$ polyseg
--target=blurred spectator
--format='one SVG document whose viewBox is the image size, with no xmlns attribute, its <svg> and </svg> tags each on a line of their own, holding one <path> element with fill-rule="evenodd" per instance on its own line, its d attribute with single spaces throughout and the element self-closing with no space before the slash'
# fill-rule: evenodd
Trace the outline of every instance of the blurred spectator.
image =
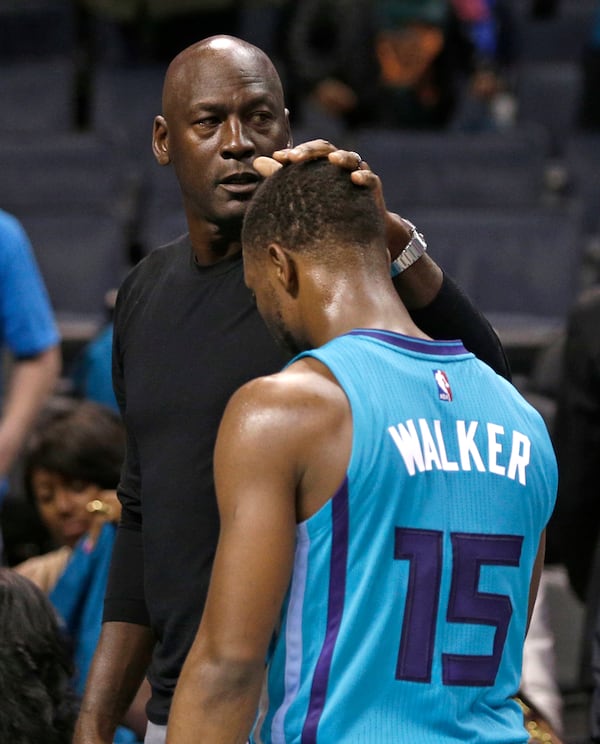
<svg viewBox="0 0 600 744">
<path fill-rule="evenodd" d="M 94 596 L 95 586 L 104 587 L 106 566 L 102 564 L 109 556 L 115 529 L 113 523 L 118 520 L 120 508 L 115 492 L 125 449 L 123 426 L 117 414 L 98 404 L 59 398 L 44 410 L 27 443 L 24 458 L 25 491 L 34 503 L 57 548 L 52 552 L 29 559 L 15 569 L 35 582 L 54 599 L 60 612 L 63 604 L 61 585 L 68 583 L 69 576 L 86 574 L 82 581 L 71 585 L 71 595 L 65 601 L 74 601 L 77 593 L 78 616 L 66 618 L 67 612 L 62 613 L 76 644 L 75 658 L 80 678 L 84 679 L 90 655 L 88 645 L 96 645 L 88 635 L 93 625 L 99 635 L 100 613 L 99 598 Z"/>
<path fill-rule="evenodd" d="M 118 412 L 118 407 L 112 386 L 111 365 L 112 351 L 113 325 L 110 321 L 99 332 L 96 336 L 87 343 L 75 363 L 72 375 L 75 395 L 80 398 L 91 400 L 107 406 Z"/>
<path fill-rule="evenodd" d="M 25 490 L 36 505 L 42 521 L 52 536 L 57 549 L 30 559 L 15 567 L 15 571 L 29 578 L 45 591 L 64 622 L 74 646 L 75 688 L 81 694 L 100 632 L 102 609 L 109 564 L 120 508 L 115 492 L 125 449 L 124 431 L 119 415 L 106 407 L 90 401 L 78 401 L 66 398 L 56 400 L 42 413 L 27 444 L 24 463 Z M 117 741 L 132 741 L 130 732 L 121 730 Z M 138 733 L 141 737 L 146 722 L 145 717 Z M 137 706 L 130 714 L 140 715 Z"/>
<path fill-rule="evenodd" d="M 112 320 L 117 291 L 110 291 L 106 297 L 107 321 L 97 334 L 87 343 L 75 359 L 70 375 L 73 385 L 73 392 L 76 397 L 93 401 L 105 405 L 118 412 L 118 408 L 112 384 L 112 356 L 113 324 Z"/>
<path fill-rule="evenodd" d="M 26 436 L 36 416 L 55 386 L 60 372 L 61 362 L 60 340 L 45 286 L 35 260 L 29 240 L 22 226 L 14 216 L 0 210 L 0 345 L 10 353 L 11 361 L 7 387 L 2 404 L 2 415 L 0 419 L 0 504 L 7 490 L 7 477 L 20 451 Z M 0 555 L 3 550 L 0 540 Z"/>
<path fill-rule="evenodd" d="M 0 568 L 0 709 L 0 741 L 13 744 L 68 744 L 71 740 L 78 707 L 76 697 L 71 687 L 72 662 L 53 607 L 40 589 L 27 579 L 6 568 Z"/>
<path fill-rule="evenodd" d="M 471 61 L 472 47 L 447 0 L 360 0 L 350 3 L 339 0 L 306 0 L 298 4 L 289 31 L 290 66 L 297 78 L 294 84 L 302 91 L 307 107 L 313 106 L 330 116 L 341 119 L 350 126 L 369 124 L 422 129 L 446 127 L 454 112 L 460 76 L 467 70 Z"/>
<path fill-rule="evenodd" d="M 516 58 L 516 22 L 511 4 L 505 0 L 449 0 L 473 47 L 472 72 L 467 76 L 461 95 L 459 110 L 456 116 L 456 124 L 458 128 L 474 130 L 487 129 L 506 129 L 514 124 L 516 114 L 513 75 Z"/>
</svg>

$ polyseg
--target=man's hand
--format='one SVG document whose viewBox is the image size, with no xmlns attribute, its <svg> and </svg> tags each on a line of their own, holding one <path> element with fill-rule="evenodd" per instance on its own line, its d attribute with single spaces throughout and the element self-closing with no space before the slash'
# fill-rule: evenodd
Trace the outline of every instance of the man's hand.
<svg viewBox="0 0 600 744">
<path fill-rule="evenodd" d="M 266 177 L 270 175 L 283 165 L 289 163 L 296 163 L 326 157 L 334 164 L 350 171 L 351 180 L 356 184 L 373 190 L 378 204 L 384 216 L 387 234 L 388 248 L 393 261 L 410 240 L 410 229 L 400 216 L 387 210 L 385 202 L 381 180 L 369 167 L 359 154 L 353 151 L 338 149 L 335 145 L 325 140 L 320 139 L 307 142 L 291 148 L 275 151 L 272 158 L 264 157 L 259 157 L 254 160 L 253 166 L 262 176 Z"/>
</svg>

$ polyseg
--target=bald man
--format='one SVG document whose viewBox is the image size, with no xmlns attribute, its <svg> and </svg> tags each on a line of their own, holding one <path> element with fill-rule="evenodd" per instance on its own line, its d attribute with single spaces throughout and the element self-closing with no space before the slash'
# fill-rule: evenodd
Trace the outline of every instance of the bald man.
<svg viewBox="0 0 600 744">
<path fill-rule="evenodd" d="M 115 316 L 112 381 L 127 430 L 127 454 L 118 491 L 122 512 L 106 596 L 103 629 L 82 706 L 74 744 L 111 744 L 114 731 L 146 672 L 152 688 L 146 744 L 163 743 L 175 684 L 201 618 L 218 537 L 219 521 L 214 491 L 212 454 L 218 426 L 229 396 L 246 381 L 279 370 L 289 355 L 272 341 L 244 283 L 240 236 L 244 213 L 262 177 L 252 165 L 257 157 L 273 155 L 282 162 L 329 156 L 339 167 L 358 171 L 355 177 L 365 188 L 374 189 L 385 219 L 389 251 L 393 259 L 403 252 L 395 286 L 423 327 L 434 336 L 462 337 L 469 348 L 505 374 L 508 370 L 500 344 L 489 325 L 426 253 L 423 241 L 406 221 L 385 211 L 379 180 L 356 155 L 319 140 L 293 148 L 281 82 L 270 60 L 261 50 L 234 37 L 216 36 L 183 50 L 168 67 L 164 83 L 162 113 L 154 121 L 153 150 L 159 164 L 173 166 L 180 185 L 189 231 L 182 239 L 156 250 L 134 268 L 119 290 Z"/>
</svg>

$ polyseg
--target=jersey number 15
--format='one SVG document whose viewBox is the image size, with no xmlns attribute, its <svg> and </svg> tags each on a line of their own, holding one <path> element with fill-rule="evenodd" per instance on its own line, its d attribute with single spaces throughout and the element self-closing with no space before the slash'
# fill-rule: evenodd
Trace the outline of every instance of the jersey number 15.
<svg viewBox="0 0 600 744">
<path fill-rule="evenodd" d="M 480 624 L 495 627 L 492 655 L 442 654 L 442 678 L 445 685 L 478 686 L 492 686 L 495 681 L 502 654 L 513 609 L 510 598 L 505 595 L 479 592 L 478 588 L 481 565 L 519 566 L 523 540 L 522 536 L 460 533 L 451 533 L 453 567 L 447 614 L 447 620 L 452 623 Z M 414 529 L 397 527 L 395 531 L 394 559 L 410 561 L 409 578 L 404 617 L 396 670 L 396 679 L 424 683 L 430 682 L 433 658 L 443 559 L 443 535 L 442 531 Z"/>
</svg>

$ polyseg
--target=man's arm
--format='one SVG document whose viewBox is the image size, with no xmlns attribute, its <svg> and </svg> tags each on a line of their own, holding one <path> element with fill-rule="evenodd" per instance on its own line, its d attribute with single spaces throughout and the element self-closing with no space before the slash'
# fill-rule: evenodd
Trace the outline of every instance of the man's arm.
<svg viewBox="0 0 600 744">
<path fill-rule="evenodd" d="M 130 623 L 116 622 L 105 622 L 102 627 L 100 638 L 89 674 L 74 737 L 73 744 L 112 744 L 116 728 L 124 721 L 129 708 L 139 690 L 145 675 L 154 645 L 154 637 L 149 627 Z"/>
<path fill-rule="evenodd" d="M 215 479 L 221 522 L 221 531 L 205 608 L 197 635 L 183 667 L 176 690 L 170 715 L 167 740 L 169 744 L 196 744 L 201 741 L 216 744 L 244 744 L 254 723 L 262 685 L 268 648 L 291 576 L 294 555 L 296 518 L 295 509 L 296 472 L 292 440 L 296 438 L 286 413 L 287 406 L 275 403 L 279 397 L 276 389 L 258 379 L 238 391 L 228 405 L 221 424 L 215 451 Z"/>
<path fill-rule="evenodd" d="M 122 509 L 112 556 L 104 604 L 103 624 L 99 641 L 88 676 L 73 744 L 112 744 L 115 729 L 123 722 L 145 676 L 155 643 L 145 603 L 141 500 L 140 493 L 141 482 L 139 456 L 135 437 L 126 424 L 126 452 L 117 493 Z M 126 391 L 120 350 L 121 312 L 127 294 L 120 289 L 114 318 L 113 355 L 113 386 L 122 416 L 126 408 Z"/>
<path fill-rule="evenodd" d="M 31 357 L 14 360 L 11 367 L 8 389 L 3 408 L 3 414 L 0 423 L 0 476 L 5 476 L 16 458 L 37 415 L 56 385 L 61 367 L 61 354 L 59 345 L 54 345 Z"/>
</svg>

